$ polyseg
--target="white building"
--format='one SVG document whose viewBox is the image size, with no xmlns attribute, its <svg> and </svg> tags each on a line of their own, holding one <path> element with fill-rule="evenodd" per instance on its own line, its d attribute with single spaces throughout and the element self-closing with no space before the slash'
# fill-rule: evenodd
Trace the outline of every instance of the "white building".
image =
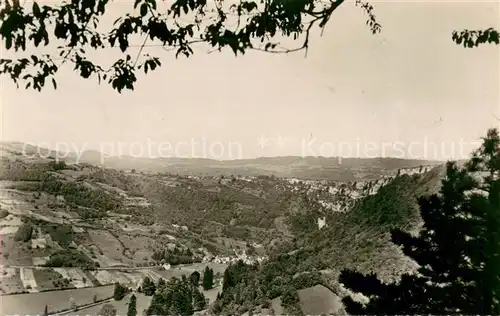
<svg viewBox="0 0 500 316">
<path fill-rule="evenodd" d="M 326 226 L 326 217 L 322 217 L 324 218 L 318 218 L 317 223 L 318 221 L 318 228 L 321 229 L 325 226 Z"/>
</svg>

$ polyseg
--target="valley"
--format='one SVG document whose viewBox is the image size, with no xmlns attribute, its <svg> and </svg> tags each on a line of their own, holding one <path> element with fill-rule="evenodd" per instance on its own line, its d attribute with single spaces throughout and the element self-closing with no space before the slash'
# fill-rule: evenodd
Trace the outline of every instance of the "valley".
<svg viewBox="0 0 500 316">
<path fill-rule="evenodd" d="M 3 314 L 40 314 L 47 305 L 51 314 L 98 313 L 103 304 L 112 298 L 115 283 L 123 284 L 131 289 L 138 289 L 146 277 L 155 282 L 190 276 L 195 270 L 202 274 L 208 266 L 214 271 L 216 283 L 213 289 L 202 291 L 212 306 L 222 288 L 222 278 L 228 266 L 242 262 L 248 265 L 265 265 L 282 252 L 292 256 L 310 251 L 311 241 L 328 232 L 339 237 L 338 242 L 348 241 L 336 227 L 344 220 L 366 220 L 354 217 L 356 208 L 377 198 L 379 192 L 402 181 L 396 188 L 403 188 L 402 196 L 435 192 L 439 186 L 440 165 L 436 162 L 424 162 L 417 166 L 415 161 L 378 161 L 379 165 L 391 166 L 384 169 L 359 165 L 356 178 L 312 179 L 316 171 L 305 177 L 279 177 L 280 173 L 267 175 L 239 175 L 237 165 L 231 175 L 200 175 L 116 169 L 94 164 L 58 161 L 51 157 L 25 158 L 14 146 L 3 144 L 2 164 L 0 168 L 0 185 L 1 281 Z M 320 270 L 328 278 L 335 276 L 336 272 L 325 272 L 325 262 L 316 267 L 317 255 L 296 264 L 296 275 Z M 377 255 L 377 260 L 382 260 L 396 269 L 400 261 L 387 249 Z M 151 296 L 138 296 L 142 310 L 150 305 Z M 356 169 L 349 164 L 334 167 L 349 173 Z M 302 301 L 307 301 L 311 295 L 305 290 L 298 293 Z M 331 244 L 322 255 L 326 261 L 332 254 Z M 328 239 L 317 239 L 316 248 Z M 304 311 L 317 303 L 305 303 Z M 401 215 L 392 221 L 407 220 Z M 367 239 L 371 233 L 369 229 L 364 233 Z M 335 265 L 344 264 L 337 257 Z M 119 312 L 126 307 L 116 305 Z M 313 292 L 323 290 L 314 287 Z"/>
</svg>

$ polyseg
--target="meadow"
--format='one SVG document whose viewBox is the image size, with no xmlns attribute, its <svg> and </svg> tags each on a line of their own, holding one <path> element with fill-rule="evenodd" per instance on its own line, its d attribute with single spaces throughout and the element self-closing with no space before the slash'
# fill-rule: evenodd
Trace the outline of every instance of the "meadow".
<svg viewBox="0 0 500 316">
<path fill-rule="evenodd" d="M 91 304 L 96 296 L 97 300 L 108 298 L 113 295 L 114 285 L 99 287 L 46 292 L 25 294 L 9 295 L 1 297 L 1 310 L 2 315 L 42 315 L 46 305 L 49 312 L 62 310 L 71 306 L 71 302 L 74 301 L 76 305 Z"/>
</svg>

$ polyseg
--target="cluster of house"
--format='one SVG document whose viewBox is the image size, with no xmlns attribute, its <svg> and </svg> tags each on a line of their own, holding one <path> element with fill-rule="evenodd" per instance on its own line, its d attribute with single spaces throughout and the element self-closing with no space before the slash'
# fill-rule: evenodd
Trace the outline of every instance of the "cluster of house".
<svg viewBox="0 0 500 316">
<path fill-rule="evenodd" d="M 189 230 L 187 226 L 181 226 L 176 224 L 172 224 L 172 228 L 173 227 L 176 229 L 181 229 L 185 231 L 188 231 Z"/>
<path fill-rule="evenodd" d="M 410 168 L 403 168 L 399 169 L 397 175 L 405 175 L 403 174 L 411 175 L 425 173 L 430 171 L 435 166 L 429 165 L 422 165 L 422 166 Z"/>
<path fill-rule="evenodd" d="M 241 260 L 243 263 L 248 264 L 261 263 L 268 259 L 268 257 L 266 256 L 251 256 L 247 255 L 245 251 L 244 252 L 238 254 L 235 250 L 235 255 L 229 256 L 218 256 L 220 255 L 215 256 L 207 255 L 204 257 L 202 262 L 206 263 L 209 262 L 221 264 L 228 264 L 235 263 Z"/>
</svg>

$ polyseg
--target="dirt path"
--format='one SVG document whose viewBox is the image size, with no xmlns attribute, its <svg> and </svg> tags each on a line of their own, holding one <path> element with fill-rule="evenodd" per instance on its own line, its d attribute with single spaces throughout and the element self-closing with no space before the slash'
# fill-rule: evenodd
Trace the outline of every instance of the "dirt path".
<svg viewBox="0 0 500 316">
<path fill-rule="evenodd" d="M 122 270 L 126 271 L 135 270 L 144 270 L 160 268 L 162 267 L 158 264 L 157 266 L 139 267 L 111 267 L 97 268 L 94 270 Z M 5 268 L 15 268 L 22 269 L 20 268 L 37 269 L 53 269 L 53 267 L 37 266 L 28 266 L 10 265 L 6 265 L 2 267 Z M 56 267 L 58 268 L 67 269 L 71 269 L 76 267 Z"/>
<path fill-rule="evenodd" d="M 111 302 L 113 299 L 114 298 L 110 298 L 97 302 L 79 306 L 77 308 L 73 309 L 69 309 L 65 311 L 60 312 L 53 314 L 49 313 L 49 316 L 53 316 L 64 315 L 77 311 L 95 306 L 101 305 L 105 303 Z"/>
</svg>

